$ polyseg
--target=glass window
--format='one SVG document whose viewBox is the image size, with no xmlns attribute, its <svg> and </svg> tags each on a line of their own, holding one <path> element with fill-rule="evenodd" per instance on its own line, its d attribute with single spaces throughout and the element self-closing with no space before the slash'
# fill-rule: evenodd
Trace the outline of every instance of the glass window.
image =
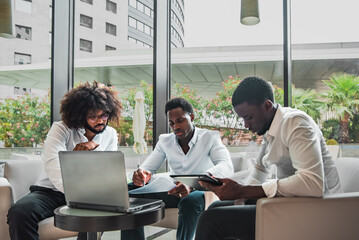
<svg viewBox="0 0 359 240">
<path fill-rule="evenodd" d="M 92 29 L 93 25 L 93 18 L 82 14 L 80 14 L 80 25 L 85 27 L 90 28 Z"/>
<path fill-rule="evenodd" d="M 128 40 L 131 42 L 136 43 L 136 39 L 132 38 L 133 37 L 128 37 Z"/>
<path fill-rule="evenodd" d="M 83 39 L 80 39 L 80 50 L 83 51 L 89 52 L 92 53 L 92 41 L 87 40 Z"/>
<path fill-rule="evenodd" d="M 129 19 L 129 26 L 134 27 L 132 28 L 136 28 L 137 27 L 136 23 L 137 21 L 133 18 L 131 17 L 127 18 Z"/>
<path fill-rule="evenodd" d="M 51 66 L 49 58 L 51 55 L 51 43 L 49 40 L 48 35 L 52 30 L 50 15 L 49 1 L 33 1 L 15 0 L 13 19 L 14 27 L 14 34 L 17 40 L 0 38 L 0 52 L 1 52 L 0 65 L 0 159 L 12 159 L 14 154 L 20 153 L 26 155 L 41 154 L 43 143 L 50 126 L 50 100 Z M 31 14 L 32 8 L 37 9 L 43 9 L 35 14 Z M 34 156 L 29 156 L 29 158 L 34 158 Z"/>
<path fill-rule="evenodd" d="M 117 4 L 111 1 L 107 0 L 106 1 L 106 10 L 112 12 L 116 14 L 117 12 Z"/>
<path fill-rule="evenodd" d="M 150 35 L 151 31 L 150 32 L 150 27 L 146 25 L 144 25 L 144 32 L 149 35 Z"/>
<path fill-rule="evenodd" d="M 129 0 L 129 5 L 134 8 L 136 8 L 136 0 Z"/>
<path fill-rule="evenodd" d="M 151 9 L 149 7 L 145 6 L 145 7 L 144 11 L 145 9 L 145 14 L 149 16 L 151 16 Z"/>
<path fill-rule="evenodd" d="M 106 45 L 105 48 L 106 51 L 109 51 L 116 50 L 116 48 L 108 45 Z"/>
<path fill-rule="evenodd" d="M 116 36 L 116 25 L 110 24 L 111 23 L 106 23 L 106 33 Z"/>
<path fill-rule="evenodd" d="M 233 110 L 231 103 L 232 92 L 241 79 L 251 75 L 257 75 L 276 84 L 281 85 L 283 69 L 271 75 L 278 66 L 282 67 L 282 51 L 278 51 L 279 57 L 271 60 L 260 57 L 267 52 L 273 51 L 269 45 L 275 44 L 278 49 L 282 50 L 282 0 L 263 1 L 260 9 L 261 23 L 254 26 L 245 26 L 240 23 L 240 1 L 223 0 L 219 2 L 215 0 L 184 0 L 184 7 L 185 21 L 182 15 L 181 3 L 175 2 L 171 5 L 173 9 L 171 27 L 171 55 L 172 61 L 171 74 L 171 97 L 184 97 L 193 105 L 195 113 L 195 124 L 200 127 L 216 130 L 220 132 L 223 143 L 236 151 L 245 151 L 246 147 L 251 140 L 261 140 L 262 136 L 254 136 L 245 129 L 242 122 Z M 199 56 L 202 58 L 191 62 L 182 59 L 192 59 Z M 267 33 L 267 37 L 263 39 L 263 33 Z M 269 49 L 261 46 L 266 44 Z M 187 56 L 183 58 L 184 52 Z M 184 21 L 186 24 L 183 30 Z"/>
<path fill-rule="evenodd" d="M 144 31 L 144 24 L 142 22 L 138 21 L 137 22 L 137 29 L 142 32 Z"/>
<path fill-rule="evenodd" d="M 14 53 L 14 64 L 16 65 L 31 64 L 31 55 L 29 54 L 18 53 Z"/>
<path fill-rule="evenodd" d="M 344 0 L 337 4 L 331 1 L 319 0 L 312 2 L 308 0 L 292 0 L 292 42 L 294 47 L 292 55 L 294 60 L 292 66 L 293 83 L 292 94 L 292 106 L 308 113 L 319 125 L 328 144 L 333 145 L 340 144 L 343 156 L 358 154 L 359 132 L 359 124 L 358 105 L 353 102 L 359 98 L 358 94 L 359 90 L 357 76 L 359 76 L 359 56 L 346 53 L 357 51 L 359 47 L 359 33 L 355 31 L 357 20 L 357 10 L 359 6 L 359 2 L 355 0 Z M 325 4 L 326 11 L 320 11 Z M 340 23 L 335 19 L 341 19 Z M 311 8 L 307 7 L 310 2 Z M 302 14 L 305 9 L 305 15 Z"/>
<path fill-rule="evenodd" d="M 137 1 L 137 8 L 139 11 L 144 12 L 144 4 L 140 3 L 142 2 Z"/>
<path fill-rule="evenodd" d="M 22 26 L 18 25 L 15 25 L 16 38 L 27 40 L 31 40 L 32 35 L 32 31 L 31 27 Z"/>
<path fill-rule="evenodd" d="M 153 53 L 149 47 L 154 44 L 150 40 L 148 35 L 142 34 L 136 29 L 139 18 L 142 18 L 142 31 L 144 31 L 143 26 L 143 22 L 148 26 L 153 26 L 153 20 L 148 17 L 143 20 L 144 15 L 135 10 L 137 5 L 136 1 L 130 0 L 124 2 L 129 7 L 123 8 L 118 5 L 124 1 L 110 0 L 112 2 L 117 3 L 117 14 L 110 14 L 108 8 L 111 4 L 103 8 L 97 7 L 100 2 L 107 3 L 107 1 L 94 1 L 94 6 L 89 6 L 85 9 L 81 9 L 81 5 L 75 5 L 77 14 L 81 11 L 89 11 L 94 20 L 93 29 L 90 31 L 84 31 L 79 25 L 75 26 L 75 43 L 80 43 L 81 52 L 78 47 L 75 47 L 75 67 L 78 63 L 79 68 L 75 68 L 74 78 L 75 82 L 75 86 L 80 83 L 97 81 L 113 88 L 117 92 L 124 108 L 122 112 L 123 121 L 120 126 L 114 126 L 118 134 L 120 151 L 123 151 L 126 157 L 132 157 L 137 160 L 139 155 L 136 155 L 133 150 L 134 138 L 132 130 L 132 126 L 135 104 L 135 95 L 139 90 L 144 94 L 145 100 L 145 110 L 146 125 L 144 138 L 148 145 L 148 154 L 152 149 L 152 133 L 153 125 L 152 108 L 153 100 L 152 91 L 153 87 L 152 84 L 153 72 L 152 65 Z M 96 27 L 97 20 L 103 20 L 102 27 Z M 145 54 L 147 60 L 145 64 L 139 63 Z M 124 56 L 127 62 L 120 61 Z M 141 162 L 146 158 L 142 155 Z M 92 54 L 87 53 L 92 51 Z"/>
</svg>

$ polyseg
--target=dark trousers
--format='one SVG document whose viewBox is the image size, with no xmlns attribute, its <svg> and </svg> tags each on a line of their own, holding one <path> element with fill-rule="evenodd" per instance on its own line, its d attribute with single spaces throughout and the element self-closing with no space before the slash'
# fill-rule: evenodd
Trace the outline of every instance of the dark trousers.
<svg viewBox="0 0 359 240">
<path fill-rule="evenodd" d="M 136 197 L 158 199 L 162 199 L 165 204 L 165 208 L 177 208 L 177 206 L 179 210 L 178 223 L 177 234 L 176 238 L 179 240 L 188 240 L 193 239 L 200 214 L 204 211 L 205 204 L 204 195 L 203 191 L 192 191 L 188 196 L 181 198 L 171 195 L 167 194 L 167 192 L 154 193 L 148 194 L 141 194 L 131 195 L 131 197 Z M 121 231 L 121 240 L 140 240 L 145 239 L 143 226 L 135 229 Z M 130 184 L 129 189 L 136 188 Z"/>
<path fill-rule="evenodd" d="M 217 240 L 230 239 L 251 240 L 255 240 L 255 225 L 256 205 L 246 205 L 248 204 L 255 204 L 255 201 L 248 202 L 244 205 L 234 205 L 234 201 L 217 201 L 210 205 L 207 211 L 203 212 L 200 218 L 197 227 L 195 240 Z"/>
<path fill-rule="evenodd" d="M 66 203 L 64 194 L 60 192 L 54 191 L 50 189 L 38 186 L 30 186 L 30 193 L 19 200 L 10 208 L 8 213 L 7 220 L 9 227 L 10 236 L 12 240 L 39 240 L 38 229 L 38 223 L 46 218 L 54 216 L 54 211 L 57 207 L 65 205 Z M 80 234 L 85 237 L 86 237 L 86 234 Z"/>
</svg>

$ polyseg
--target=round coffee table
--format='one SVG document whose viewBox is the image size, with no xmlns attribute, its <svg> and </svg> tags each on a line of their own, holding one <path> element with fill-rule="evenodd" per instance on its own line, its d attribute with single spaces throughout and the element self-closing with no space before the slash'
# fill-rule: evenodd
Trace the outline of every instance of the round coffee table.
<svg viewBox="0 0 359 240">
<path fill-rule="evenodd" d="M 54 220 L 54 225 L 60 229 L 78 232 L 87 232 L 87 240 L 101 240 L 101 232 L 108 231 L 131 229 L 151 224 L 158 222 L 164 218 L 165 203 L 161 203 L 160 205 L 152 207 L 132 213 L 121 213 L 80 209 L 71 208 L 67 206 L 58 207 L 54 212 L 55 213 Z"/>
</svg>

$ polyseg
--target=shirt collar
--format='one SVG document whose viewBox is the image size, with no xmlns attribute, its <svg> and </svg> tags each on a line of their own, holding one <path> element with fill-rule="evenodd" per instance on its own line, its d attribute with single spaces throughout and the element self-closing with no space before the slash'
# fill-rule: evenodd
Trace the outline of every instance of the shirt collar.
<svg viewBox="0 0 359 240">
<path fill-rule="evenodd" d="M 102 132 L 98 134 L 96 134 L 92 140 L 93 141 L 97 143 L 100 143 L 101 142 L 101 138 L 103 134 L 107 129 L 108 125 L 105 130 Z M 86 139 L 87 139 L 85 135 L 86 131 L 85 128 L 82 127 L 82 128 L 77 129 L 77 132 Z"/>
<path fill-rule="evenodd" d="M 268 131 L 267 132 L 266 137 L 268 141 L 270 141 L 274 138 L 276 134 L 280 124 L 283 118 L 283 109 L 278 103 L 278 107 L 272 122 Z"/>
<path fill-rule="evenodd" d="M 197 142 L 199 135 L 198 131 L 196 131 L 195 125 L 194 127 L 194 132 L 193 136 L 189 142 L 188 145 L 191 147 L 192 146 Z M 176 136 L 175 138 L 178 145 L 179 144 L 179 140 Z"/>
</svg>

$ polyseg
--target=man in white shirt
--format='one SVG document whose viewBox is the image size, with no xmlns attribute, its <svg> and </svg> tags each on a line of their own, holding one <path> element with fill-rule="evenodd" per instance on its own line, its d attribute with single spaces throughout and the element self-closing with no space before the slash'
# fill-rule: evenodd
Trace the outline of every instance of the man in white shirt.
<svg viewBox="0 0 359 240">
<path fill-rule="evenodd" d="M 116 130 L 108 126 L 108 120 L 117 125 L 120 119 L 121 105 L 114 91 L 102 84 L 94 82 L 92 85 L 86 83 L 75 88 L 68 92 L 64 97 L 61 103 L 60 113 L 62 114 L 62 121 L 58 122 L 54 122 L 48 134 L 44 144 L 44 153 L 43 158 L 45 171 L 42 179 L 37 184 L 30 187 L 30 193 L 15 203 L 10 209 L 8 215 L 8 221 L 11 240 L 38 240 L 38 222 L 54 215 L 53 211 L 58 207 L 66 204 L 63 188 L 58 153 L 60 151 L 117 151 L 117 147 L 118 139 Z M 81 234 L 81 240 L 87 235 Z"/>
<path fill-rule="evenodd" d="M 233 167 L 228 150 L 222 143 L 218 132 L 197 128 L 193 124 L 194 117 L 193 108 L 187 100 L 180 98 L 174 98 L 166 103 L 165 110 L 169 120 L 169 124 L 173 131 L 173 133 L 161 135 L 157 144 L 154 150 L 136 172 L 135 170 L 132 181 L 135 186 L 142 186 L 147 183 L 155 172 L 167 160 L 171 174 L 201 174 L 206 173 L 218 177 L 223 177 L 230 176 L 233 172 Z M 177 181 L 176 187 L 168 192 L 141 195 L 143 197 L 161 199 L 165 202 L 167 208 L 179 207 L 177 235 L 177 239 L 193 239 L 198 219 L 205 206 L 203 191 L 192 191 L 189 187 Z M 121 239 L 144 239 L 143 227 L 137 229 L 122 231 Z"/>
<path fill-rule="evenodd" d="M 238 116 L 243 118 L 246 128 L 255 133 L 264 137 L 257 161 L 245 186 L 227 178 L 221 180 L 224 184 L 218 188 L 201 181 L 201 185 L 214 192 L 221 200 L 250 199 L 297 196 L 308 197 L 321 197 L 326 193 L 332 193 L 341 192 L 340 182 L 335 164 L 327 148 L 320 129 L 310 116 L 303 112 L 292 108 L 282 107 L 275 103 L 271 85 L 259 77 L 249 77 L 241 80 L 232 97 L 232 104 Z M 196 236 L 198 240 L 207 239 L 255 239 L 255 205 L 233 205 L 235 201 L 223 201 L 214 204 L 209 210 L 203 213 L 199 221 Z M 277 179 L 266 180 L 273 163 L 277 169 Z"/>
</svg>

